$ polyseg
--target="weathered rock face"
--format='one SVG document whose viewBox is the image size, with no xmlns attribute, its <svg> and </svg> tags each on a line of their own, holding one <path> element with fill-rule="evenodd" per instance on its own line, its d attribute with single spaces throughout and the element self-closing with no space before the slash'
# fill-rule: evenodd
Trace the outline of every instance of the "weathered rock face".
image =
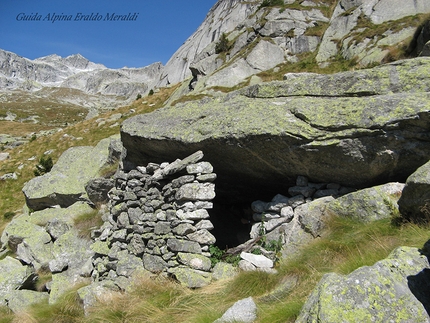
<svg viewBox="0 0 430 323">
<path fill-rule="evenodd" d="M 164 108 L 149 114 L 137 116 L 124 122 L 120 135 L 127 152 L 125 160 L 136 165 L 151 161 L 158 162 L 188 155 L 197 150 L 203 150 L 207 159 L 218 172 L 217 190 L 218 196 L 224 199 L 239 199 L 247 194 L 250 201 L 264 197 L 248 193 L 266 191 L 271 196 L 284 191 L 295 182 L 297 175 L 305 175 L 313 182 L 333 182 L 348 186 L 359 187 L 394 181 L 404 182 L 409 175 L 430 159 L 429 124 L 430 84 L 429 80 L 430 60 L 424 57 L 394 63 L 371 69 L 330 75 L 300 74 L 286 75 L 286 80 L 251 86 L 237 92 Z"/>
<path fill-rule="evenodd" d="M 162 73 L 158 85 L 162 86 L 171 83 L 177 83 L 193 75 L 192 89 L 199 91 L 206 87 L 221 86 L 232 87 L 246 80 L 251 76 L 274 67 L 281 63 L 298 62 L 301 58 L 299 54 L 317 52 L 316 61 L 322 65 L 328 65 L 332 59 L 343 58 L 349 60 L 353 59 L 362 66 L 381 62 L 389 55 L 391 46 L 406 46 L 417 31 L 417 24 L 411 24 L 408 17 L 430 12 L 430 6 L 427 0 L 394 0 L 339 0 L 334 8 L 331 2 L 292 1 L 284 2 L 286 7 L 260 7 L 262 1 L 253 2 L 232 0 L 220 0 L 212 8 L 204 21 L 194 34 L 184 43 L 170 59 Z M 222 33 L 226 34 L 231 48 L 219 54 L 215 49 Z M 424 42 L 417 53 L 427 53 L 423 50 Z M 376 35 L 372 30 L 376 28 L 380 30 Z"/>
<path fill-rule="evenodd" d="M 430 162 L 428 162 L 416 170 L 406 181 L 406 185 L 398 202 L 400 212 L 405 219 L 420 222 L 428 222 L 430 219 Z"/>
<path fill-rule="evenodd" d="M 303 307 L 296 323 L 311 322 L 370 322 L 374 321 L 381 322 L 429 322 L 430 318 L 428 312 L 430 304 L 428 293 L 430 286 L 429 272 L 430 268 L 427 256 L 422 254 L 417 248 L 400 247 L 391 253 L 387 259 L 378 262 L 370 267 L 362 267 L 346 276 L 331 273 L 324 276 Z"/>
<path fill-rule="evenodd" d="M 64 153 L 49 173 L 32 179 L 24 186 L 23 191 L 28 207 L 34 210 L 41 210 L 45 208 L 56 206 L 67 207 L 78 201 L 87 199 L 85 187 L 89 181 L 97 177 L 101 169 L 113 161 L 109 153 L 109 148 L 113 139 L 108 138 L 103 140 L 95 147 L 88 146 L 71 148 Z"/>
<path fill-rule="evenodd" d="M 258 4 L 237 0 L 220 0 L 213 6 L 202 24 L 172 56 L 164 68 L 159 81 L 158 86 L 164 86 L 168 84 L 174 84 L 181 81 L 191 76 L 190 67 L 197 57 L 202 58 L 211 54 L 207 52 L 206 47 L 212 43 L 218 40 L 222 33 L 227 33 L 232 31 L 251 14 L 255 12 Z"/>
</svg>

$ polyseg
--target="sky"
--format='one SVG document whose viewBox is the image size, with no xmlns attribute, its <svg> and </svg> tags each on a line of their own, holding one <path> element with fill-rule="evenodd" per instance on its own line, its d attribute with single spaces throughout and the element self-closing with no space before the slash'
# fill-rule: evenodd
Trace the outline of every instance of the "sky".
<svg viewBox="0 0 430 323">
<path fill-rule="evenodd" d="M 110 68 L 133 67 L 143 67 L 159 61 L 165 64 L 173 54 L 199 26 L 212 6 L 218 1 L 214 0 L 52 0 L 0 0 L 0 48 L 30 59 L 56 54 L 64 57 L 78 53 L 95 63 L 100 63 Z"/>
</svg>

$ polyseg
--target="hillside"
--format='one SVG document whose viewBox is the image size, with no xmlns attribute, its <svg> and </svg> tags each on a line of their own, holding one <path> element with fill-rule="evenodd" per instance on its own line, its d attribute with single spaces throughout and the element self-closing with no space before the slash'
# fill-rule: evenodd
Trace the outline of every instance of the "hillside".
<svg viewBox="0 0 430 323">
<path fill-rule="evenodd" d="M 54 55 L 32 61 L 4 51 L 1 67 L 0 154 L 0 322 L 357 322 L 430 322 L 428 226 L 430 190 L 430 111 L 429 4 L 425 1 L 292 1 L 255 1 L 218 0 L 198 29 L 172 57 L 164 67 L 157 63 L 145 68 L 110 70 L 76 55 L 64 58 Z M 109 109 L 98 109 L 100 102 L 111 102 Z M 391 10 L 393 3 L 403 10 Z M 46 168 L 48 158 L 54 166 Z"/>
</svg>

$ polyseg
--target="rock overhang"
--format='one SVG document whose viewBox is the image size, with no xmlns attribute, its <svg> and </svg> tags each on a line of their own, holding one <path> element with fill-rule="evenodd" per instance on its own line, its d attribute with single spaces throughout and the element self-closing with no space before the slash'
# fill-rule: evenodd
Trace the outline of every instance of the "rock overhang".
<svg viewBox="0 0 430 323">
<path fill-rule="evenodd" d="M 252 86 L 229 94 L 180 104 L 126 120 L 122 125 L 121 137 L 127 152 L 125 160 L 135 165 L 151 161 L 173 160 L 179 156 L 186 156 L 201 149 L 219 177 L 217 181 L 218 198 L 240 199 L 248 194 L 281 192 L 293 184 L 297 175 L 303 175 L 315 182 L 333 182 L 358 188 L 391 181 L 403 181 L 418 167 L 430 160 L 430 137 L 428 131 L 430 127 L 430 83 L 424 75 L 430 59 L 413 59 L 372 69 L 327 75 L 306 74 L 288 78 L 284 81 L 270 82 Z M 311 80 L 313 86 L 306 88 Z"/>
</svg>

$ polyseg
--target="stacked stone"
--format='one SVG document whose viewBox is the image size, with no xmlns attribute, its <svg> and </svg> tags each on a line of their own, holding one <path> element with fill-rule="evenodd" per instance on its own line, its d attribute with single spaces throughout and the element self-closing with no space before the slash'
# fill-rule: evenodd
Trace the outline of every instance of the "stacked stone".
<svg viewBox="0 0 430 323">
<path fill-rule="evenodd" d="M 260 200 L 254 201 L 251 205 L 253 212 L 253 220 L 256 222 L 252 227 L 250 235 L 253 239 L 270 232 L 282 224 L 289 222 L 294 218 L 296 208 L 303 204 L 308 203 L 316 199 L 331 196 L 334 198 L 344 195 L 353 191 L 353 189 L 333 183 L 310 183 L 305 176 L 298 176 L 296 180 L 296 186 L 292 186 L 288 190 L 289 197 L 281 194 L 276 195 L 270 202 L 264 202 Z"/>
<path fill-rule="evenodd" d="M 93 232 L 95 256 L 93 278 L 97 280 L 116 279 L 121 276 L 128 277 L 137 269 L 144 269 L 154 273 L 168 272 L 173 274 L 179 267 L 208 272 L 211 268 L 209 246 L 215 243 L 215 237 L 209 232 L 213 227 L 207 210 L 213 207 L 211 200 L 215 197 L 215 183 L 216 176 L 210 163 L 202 161 L 203 153 L 199 151 L 184 159 L 162 164 L 149 163 L 146 167 L 139 166 L 129 172 L 119 171 L 115 176 L 115 186 L 109 193 L 109 214 L 104 218 L 105 222 L 101 228 Z"/>
</svg>

